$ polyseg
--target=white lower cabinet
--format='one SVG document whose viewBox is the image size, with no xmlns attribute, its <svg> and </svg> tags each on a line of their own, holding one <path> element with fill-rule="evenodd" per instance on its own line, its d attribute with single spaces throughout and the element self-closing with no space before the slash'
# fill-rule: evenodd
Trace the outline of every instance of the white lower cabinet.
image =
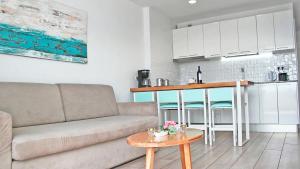
<svg viewBox="0 0 300 169">
<path fill-rule="evenodd" d="M 294 125 L 299 124 L 299 110 L 298 87 L 297 82 L 286 82 L 284 83 L 276 83 L 256 84 L 248 87 L 248 92 L 249 116 L 250 124 L 261 125 Z M 231 110 L 225 109 L 216 110 L 215 115 L 215 123 L 227 124 L 232 122 Z"/>
<path fill-rule="evenodd" d="M 299 123 L 298 108 L 298 96 L 297 83 L 280 83 L 282 84 L 278 84 L 278 102 L 279 120 L 279 124 L 297 124 Z"/>
<path fill-rule="evenodd" d="M 260 100 L 259 104 L 260 116 L 260 123 L 267 124 L 278 124 L 278 116 L 277 97 L 277 84 L 272 84 L 261 84 L 259 87 L 259 94 Z"/>
<path fill-rule="evenodd" d="M 286 83 L 279 83 L 257 84 L 253 85 L 248 88 L 249 103 L 249 108 L 250 124 L 270 124 L 292 125 L 299 124 L 299 110 L 298 87 L 297 82 L 288 82 Z"/>
<path fill-rule="evenodd" d="M 253 85 L 248 88 L 248 95 L 249 101 L 248 99 L 249 107 L 249 112 L 250 119 L 249 119 L 251 124 L 259 124 L 260 122 L 260 113 L 259 106 L 260 102 L 259 95 L 259 86 L 257 85 Z"/>
</svg>

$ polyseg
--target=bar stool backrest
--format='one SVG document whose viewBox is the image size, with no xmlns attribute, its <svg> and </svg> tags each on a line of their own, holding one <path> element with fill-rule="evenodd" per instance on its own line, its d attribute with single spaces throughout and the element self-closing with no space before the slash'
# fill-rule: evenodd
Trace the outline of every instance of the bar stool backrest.
<svg viewBox="0 0 300 169">
<path fill-rule="evenodd" d="M 134 102 L 155 102 L 155 97 L 154 92 L 138 92 L 134 93 Z"/>
<path fill-rule="evenodd" d="M 178 103 L 179 99 L 179 91 L 175 90 L 171 90 L 169 91 L 158 91 L 157 94 L 158 99 L 159 103 Z"/>
<path fill-rule="evenodd" d="M 209 101 L 213 102 L 217 102 L 230 101 L 230 102 L 234 100 L 233 99 L 234 93 L 233 95 L 234 89 L 232 88 L 213 88 L 215 89 L 210 89 L 208 90 L 209 96 Z"/>
<path fill-rule="evenodd" d="M 183 102 L 191 102 L 189 103 L 196 102 L 204 102 L 205 98 L 205 89 L 192 89 L 188 90 L 182 90 L 182 98 Z"/>
</svg>

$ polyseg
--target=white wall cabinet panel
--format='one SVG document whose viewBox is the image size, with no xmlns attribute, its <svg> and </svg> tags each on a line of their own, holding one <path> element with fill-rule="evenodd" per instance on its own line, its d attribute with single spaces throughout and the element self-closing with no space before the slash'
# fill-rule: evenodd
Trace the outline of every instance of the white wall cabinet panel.
<svg viewBox="0 0 300 169">
<path fill-rule="evenodd" d="M 253 124 L 259 124 L 260 122 L 260 111 L 259 104 L 260 106 L 259 89 L 259 85 L 253 85 L 248 87 L 248 94 L 249 102 L 248 100 L 249 105 L 249 109 L 250 123 Z"/>
<path fill-rule="evenodd" d="M 203 29 L 203 25 L 199 25 L 197 26 L 189 27 L 188 30 L 188 52 L 190 57 L 200 56 L 204 56 L 204 44 Z"/>
<path fill-rule="evenodd" d="M 238 25 L 237 20 L 226 20 L 228 21 L 224 21 L 220 22 L 221 43 L 222 56 L 231 56 L 238 55 L 239 53 L 239 44 L 238 29 Z"/>
<path fill-rule="evenodd" d="M 277 85 L 275 84 L 263 84 L 259 86 L 260 102 L 260 123 L 267 124 L 278 124 L 278 120 L 277 95 Z"/>
<path fill-rule="evenodd" d="M 282 83 L 278 84 L 278 102 L 279 120 L 279 124 L 298 124 L 299 120 L 298 111 L 298 96 L 297 83 Z"/>
<path fill-rule="evenodd" d="M 211 23 L 173 30 L 173 51 L 174 59 L 201 56 L 205 56 L 205 58 L 211 58 L 225 56 L 251 55 L 259 53 L 270 52 L 277 50 L 295 49 L 294 20 L 292 10 L 278 12 L 247 17 L 237 19 Z"/>
<path fill-rule="evenodd" d="M 267 14 L 257 15 L 257 26 L 258 44 L 258 48 L 260 53 L 269 52 L 275 51 L 275 38 L 274 27 L 274 23 L 273 14 L 271 13 L 269 14 Z"/>
<path fill-rule="evenodd" d="M 240 54 L 243 55 L 254 54 L 258 53 L 257 36 L 256 16 L 252 16 L 251 17 L 247 17 L 238 19 L 238 24 L 239 40 L 239 44 Z"/>
<path fill-rule="evenodd" d="M 203 26 L 204 36 L 204 44 L 205 56 L 206 58 L 221 57 L 221 49 L 220 44 L 221 46 L 220 33 L 220 26 L 219 22 L 216 22 L 212 23 L 206 24 Z"/>
<path fill-rule="evenodd" d="M 272 14 L 274 15 L 274 22 L 275 34 L 275 38 L 276 50 L 281 50 L 292 49 L 295 47 L 294 42 L 294 23 L 293 14 L 291 10 L 287 11 L 283 11 Z"/>
<path fill-rule="evenodd" d="M 188 56 L 188 29 L 186 28 L 180 28 L 182 29 L 177 29 L 173 30 L 173 53 L 174 59 L 183 58 Z"/>
</svg>

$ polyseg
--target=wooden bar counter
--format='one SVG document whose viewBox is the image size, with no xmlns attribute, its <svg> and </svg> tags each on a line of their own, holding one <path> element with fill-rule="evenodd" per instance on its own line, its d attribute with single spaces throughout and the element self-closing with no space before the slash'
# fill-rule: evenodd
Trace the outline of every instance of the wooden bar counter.
<svg viewBox="0 0 300 169">
<path fill-rule="evenodd" d="M 139 92 L 156 91 L 172 90 L 176 90 L 193 89 L 210 88 L 230 87 L 235 87 L 237 86 L 237 82 L 236 81 L 233 81 L 229 82 L 217 82 L 200 84 L 196 84 L 180 85 L 169 86 L 153 87 L 135 88 L 131 88 L 130 91 L 133 92 Z M 253 82 L 245 80 L 240 82 L 240 85 L 246 87 L 253 84 Z"/>
<path fill-rule="evenodd" d="M 247 89 L 249 86 L 254 84 L 253 82 L 245 80 L 241 81 L 219 82 L 200 84 L 176 85 L 172 86 L 151 87 L 137 88 L 132 88 L 129 90 L 133 93 L 144 92 L 153 92 L 157 94 L 157 91 L 175 90 L 196 89 L 222 88 L 223 87 L 231 87 L 235 88 L 236 109 L 237 115 L 237 122 L 238 130 L 237 128 L 238 142 L 238 146 L 243 146 L 250 138 L 249 119 L 248 98 L 248 89 Z M 245 124 L 246 138 L 243 137 L 243 124 Z M 159 116 L 160 118 L 160 112 L 158 107 Z M 244 113 L 244 115 L 241 114 Z"/>
</svg>

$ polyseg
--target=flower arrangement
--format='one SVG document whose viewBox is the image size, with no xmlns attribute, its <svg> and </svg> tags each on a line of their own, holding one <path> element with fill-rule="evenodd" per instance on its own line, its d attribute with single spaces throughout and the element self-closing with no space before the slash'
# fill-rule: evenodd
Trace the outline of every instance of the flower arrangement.
<svg viewBox="0 0 300 169">
<path fill-rule="evenodd" d="M 164 127 L 162 127 L 164 131 L 167 131 L 169 135 L 176 134 L 177 132 L 177 127 L 175 126 L 177 126 L 175 121 L 166 121 L 163 126 Z"/>
</svg>

